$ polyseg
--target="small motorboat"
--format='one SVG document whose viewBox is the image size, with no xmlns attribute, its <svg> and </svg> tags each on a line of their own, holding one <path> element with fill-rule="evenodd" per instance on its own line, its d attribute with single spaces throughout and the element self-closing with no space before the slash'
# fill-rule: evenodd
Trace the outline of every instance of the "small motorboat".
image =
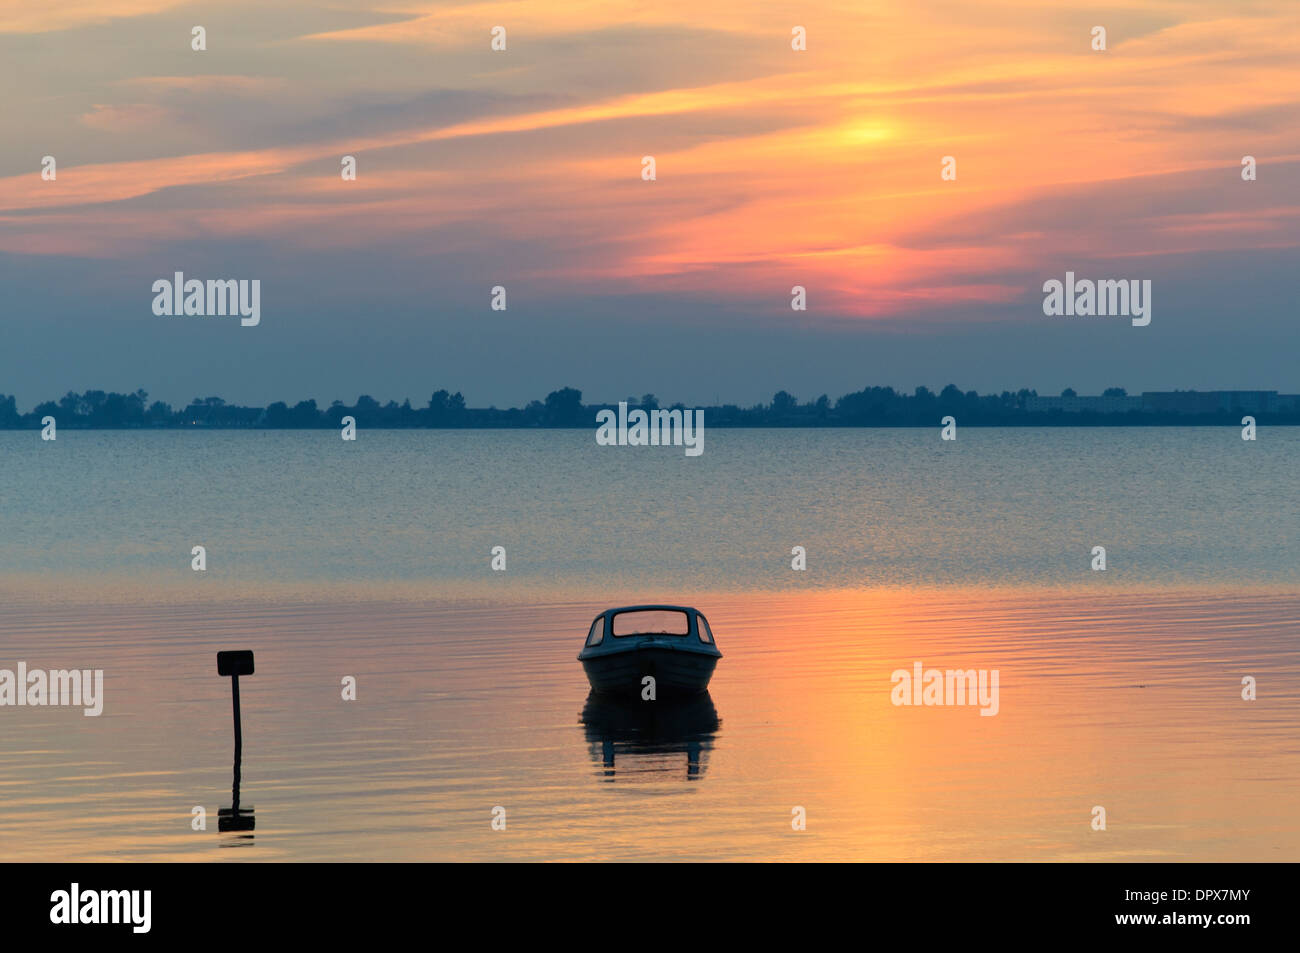
<svg viewBox="0 0 1300 953">
<path fill-rule="evenodd" d="M 643 605 L 609 609 L 595 617 L 583 649 L 578 655 L 594 692 L 643 698 L 649 686 L 654 685 L 654 695 L 694 695 L 705 691 L 720 655 L 706 618 L 695 608 L 666 605 Z"/>
</svg>

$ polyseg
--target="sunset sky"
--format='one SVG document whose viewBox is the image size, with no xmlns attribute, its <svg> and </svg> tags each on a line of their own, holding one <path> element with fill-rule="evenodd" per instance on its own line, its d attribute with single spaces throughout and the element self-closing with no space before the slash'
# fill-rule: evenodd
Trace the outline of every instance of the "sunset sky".
<svg viewBox="0 0 1300 953">
<path fill-rule="evenodd" d="M 973 3 L 531 2 L 170 3 L 163 0 L 69 0 L 52 4 L 0 1 L 0 393 L 17 393 L 20 409 L 72 389 L 143 389 L 172 403 L 214 393 L 235 401 L 427 398 L 439 386 L 462 391 L 471 406 L 516 404 L 569 384 L 596 401 L 653 391 L 665 401 L 753 403 L 784 387 L 804 400 L 878 384 L 993 390 L 1248 388 L 1300 391 L 1295 347 L 1300 200 L 1300 7 L 1294 1 L 1069 3 L 1014 0 Z M 1082 277 L 1151 279 L 1153 321 L 1044 317 L 1042 283 L 1070 270 Z M 262 323 L 153 315 L 151 284 L 179 270 L 188 277 L 261 279 Z M 492 286 L 507 287 L 508 311 L 489 310 Z M 808 311 L 790 310 L 791 286 L 807 287 Z M 357 157 L 357 181 L 340 178 L 341 156 Z M 1242 156 L 1258 159 L 1258 181 L 1242 181 Z M 489 49 L 494 25 L 507 28 L 507 51 Z M 940 180 L 941 158 L 956 157 L 957 181 Z M 807 51 L 791 50 L 791 27 L 806 27 Z M 641 180 L 643 155 L 656 157 L 657 181 Z M 1107 28 L 1107 51 L 1091 49 L 1093 26 Z M 207 50 L 191 50 L 192 26 L 205 27 Z M 56 157 L 57 180 L 41 179 L 43 156 Z"/>
</svg>

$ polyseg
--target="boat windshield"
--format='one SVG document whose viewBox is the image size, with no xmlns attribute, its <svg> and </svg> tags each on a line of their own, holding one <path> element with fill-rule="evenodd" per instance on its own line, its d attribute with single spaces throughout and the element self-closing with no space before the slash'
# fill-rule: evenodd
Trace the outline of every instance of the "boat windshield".
<svg viewBox="0 0 1300 953">
<path fill-rule="evenodd" d="M 690 630 L 689 616 L 685 612 L 673 610 L 636 610 L 616 613 L 613 617 L 611 627 L 613 636 L 617 637 L 633 635 L 660 635 L 683 636 L 688 635 Z"/>
</svg>

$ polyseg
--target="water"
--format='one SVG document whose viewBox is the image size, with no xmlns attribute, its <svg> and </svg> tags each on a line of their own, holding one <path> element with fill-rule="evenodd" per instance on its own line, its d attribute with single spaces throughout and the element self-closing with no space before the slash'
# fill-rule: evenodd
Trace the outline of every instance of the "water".
<svg viewBox="0 0 1300 953">
<path fill-rule="evenodd" d="M 964 431 L 954 446 L 928 431 L 708 431 L 702 458 L 669 449 L 596 448 L 588 432 L 363 432 L 354 446 L 331 433 L 64 433 L 51 445 L 29 432 L 0 434 L 0 667 L 104 668 L 106 700 L 98 719 L 71 708 L 0 708 L 0 852 L 6 859 L 345 860 L 521 859 L 1300 860 L 1300 664 L 1295 481 L 1300 432 L 1267 430 L 1254 445 L 1218 429 Z M 723 655 L 706 700 L 653 713 L 593 703 L 575 656 L 594 613 L 611 605 L 654 599 L 694 603 L 708 614 Z M 982 718 L 974 707 L 899 707 L 890 703 L 891 672 L 924 666 L 1000 670 L 1000 714 Z M 216 651 L 253 648 L 258 673 L 241 680 L 244 738 L 242 803 L 256 808 L 252 837 L 218 833 L 215 812 L 231 802 L 230 682 L 216 674 Z M 209 571 L 190 571 L 190 546 L 208 546 Z M 808 572 L 789 570 L 792 545 L 808 548 Z M 508 572 L 489 570 L 491 546 L 507 547 Z M 1108 571 L 1090 571 L 1091 546 L 1107 546 Z M 1241 700 L 1243 675 L 1258 679 L 1258 701 Z M 193 806 L 207 808 L 208 831 L 191 830 Z M 345 675 L 357 678 L 357 701 L 339 697 Z M 1096 805 L 1107 808 L 1108 830 L 1090 829 Z M 792 808 L 806 810 L 807 831 L 791 830 Z M 496 806 L 506 808 L 506 831 L 490 828 Z"/>
<path fill-rule="evenodd" d="M 1300 570 L 1300 429 L 1264 430 L 1258 443 L 1242 442 L 1235 428 L 966 429 L 956 442 L 940 442 L 937 430 L 707 431 L 704 455 L 690 459 L 678 448 L 599 448 L 589 431 L 362 431 L 354 444 L 332 431 L 250 432 L 64 432 L 51 444 L 28 432 L 0 432 L 0 577 L 61 599 L 82 590 L 100 600 L 143 591 L 153 598 L 270 595 L 439 598 L 476 595 L 495 601 L 566 596 L 599 600 L 604 592 L 746 591 L 897 587 L 1054 587 L 1089 591 L 1142 588 L 1293 585 Z M 808 550 L 808 572 L 792 573 L 790 549 L 799 544 Z M 207 547 L 208 572 L 189 572 L 192 546 Z M 507 574 L 489 572 L 490 549 L 507 548 Z M 1107 573 L 1088 571 L 1095 545 L 1107 549 Z"/>
</svg>

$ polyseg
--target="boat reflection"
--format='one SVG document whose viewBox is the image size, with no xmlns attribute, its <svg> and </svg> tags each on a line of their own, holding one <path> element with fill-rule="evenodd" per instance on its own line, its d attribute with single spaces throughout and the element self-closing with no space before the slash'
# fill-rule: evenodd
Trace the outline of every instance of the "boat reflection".
<svg viewBox="0 0 1300 953">
<path fill-rule="evenodd" d="M 648 701 L 613 698 L 592 692 L 588 697 L 580 718 L 592 759 L 603 767 L 602 777 L 612 781 L 617 776 L 624 779 L 663 780 L 665 775 L 680 774 L 683 754 L 686 762 L 685 779 L 695 780 L 702 776 L 721 721 L 709 692 L 683 699 Z"/>
</svg>

